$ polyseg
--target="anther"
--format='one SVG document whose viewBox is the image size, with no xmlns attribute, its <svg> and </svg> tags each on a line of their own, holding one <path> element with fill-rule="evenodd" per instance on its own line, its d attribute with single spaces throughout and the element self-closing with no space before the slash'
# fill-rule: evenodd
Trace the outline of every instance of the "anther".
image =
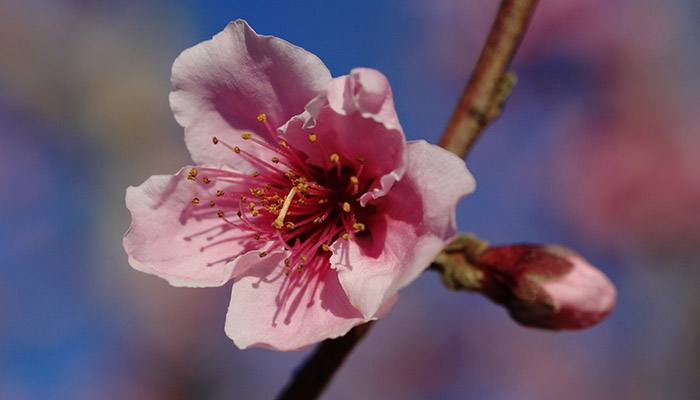
<svg viewBox="0 0 700 400">
<path fill-rule="evenodd" d="M 282 140 L 278 142 L 281 147 L 286 148 L 288 147 L 287 143 L 284 141 Z"/>
<path fill-rule="evenodd" d="M 224 212 L 221 210 L 220 209 L 217 213 L 217 214 L 219 218 L 223 218 L 224 216 Z"/>
<path fill-rule="evenodd" d="M 237 210 L 237 215 L 238 217 L 242 217 L 242 212 L 239 208 L 239 210 Z"/>
<path fill-rule="evenodd" d="M 314 143 L 316 141 L 317 137 L 315 134 L 310 134 L 308 138 L 311 143 Z"/>
<path fill-rule="evenodd" d="M 295 226 L 293 222 L 287 222 L 286 224 L 285 222 L 285 227 L 288 229 L 292 230 L 296 227 Z"/>
<path fill-rule="evenodd" d="M 350 178 L 350 182 L 353 184 L 357 184 L 359 183 L 359 179 L 355 176 L 351 176 Z"/>
<path fill-rule="evenodd" d="M 200 202 L 200 199 L 195 197 L 194 199 L 193 197 L 192 203 L 197 204 L 201 203 Z"/>
<path fill-rule="evenodd" d="M 260 240 L 260 235 L 256 233 L 254 235 L 254 239 L 256 240 Z"/>
<path fill-rule="evenodd" d="M 330 249 L 328 245 L 324 243 L 321 247 L 323 251 L 330 251 Z"/>
<path fill-rule="evenodd" d="M 219 197 L 224 195 L 224 192 L 221 190 L 217 190 L 216 192 L 216 196 Z"/>
<path fill-rule="evenodd" d="M 247 198 L 246 196 L 241 196 L 241 198 L 240 198 L 242 202 L 244 202 L 248 199 Z"/>
<path fill-rule="evenodd" d="M 331 155 L 330 158 L 331 161 L 336 163 L 339 162 L 339 158 L 338 154 L 335 154 L 335 153 Z"/>
<path fill-rule="evenodd" d="M 260 173 L 256 171 L 251 175 L 254 177 L 254 178 L 260 175 Z"/>
<path fill-rule="evenodd" d="M 263 258 L 268 255 L 268 253 L 264 251 L 262 252 L 260 252 L 259 255 L 260 258 Z"/>
<path fill-rule="evenodd" d="M 306 255 L 302 254 L 300 258 L 301 258 L 302 262 L 304 262 L 304 263 L 308 261 L 308 257 Z"/>
<path fill-rule="evenodd" d="M 364 165 L 365 161 L 366 161 L 365 158 L 361 157 L 359 158 L 357 158 L 358 163 L 362 165 Z"/>
<path fill-rule="evenodd" d="M 290 260 L 289 258 L 285 258 L 284 261 L 285 266 L 289 267 L 290 265 Z"/>
<path fill-rule="evenodd" d="M 248 140 L 249 139 L 253 136 L 252 135 L 250 132 L 244 132 L 243 134 L 242 132 L 242 137 L 244 140 Z"/>
<path fill-rule="evenodd" d="M 215 206 L 215 202 L 213 200 L 209 202 L 210 207 L 214 207 Z"/>
<path fill-rule="evenodd" d="M 255 216 L 254 217 L 259 215 L 259 211 L 257 210 L 252 210 L 251 214 L 253 215 L 251 216 Z"/>
<path fill-rule="evenodd" d="M 345 233 L 340 237 L 345 240 L 349 240 L 349 234 L 347 233 Z"/>
<path fill-rule="evenodd" d="M 365 225 L 362 223 L 356 223 L 354 224 L 353 225 L 353 229 L 357 230 L 358 231 L 364 231 L 365 229 Z"/>
<path fill-rule="evenodd" d="M 342 206 L 342 207 L 345 212 L 349 212 L 351 211 L 351 207 L 349 203 L 348 202 L 344 202 Z"/>
<path fill-rule="evenodd" d="M 240 154 L 241 152 L 240 148 L 237 146 L 234 147 L 234 151 L 236 154 Z"/>
<path fill-rule="evenodd" d="M 197 176 L 198 170 L 196 168 L 192 168 L 189 172 L 189 175 L 195 177 Z"/>
<path fill-rule="evenodd" d="M 206 184 L 210 184 L 211 182 L 211 180 L 207 177 L 203 177 L 203 182 Z"/>
<path fill-rule="evenodd" d="M 258 121 L 263 122 L 265 122 L 267 117 L 265 113 L 262 113 L 257 116 Z"/>
<path fill-rule="evenodd" d="M 248 206 L 248 207 L 250 210 L 254 210 L 255 206 L 255 203 L 254 202 L 250 202 Z"/>
<path fill-rule="evenodd" d="M 273 157 L 272 160 L 273 163 L 279 163 L 279 158 L 277 157 Z"/>
<path fill-rule="evenodd" d="M 296 270 L 298 273 L 302 273 L 303 271 L 303 266 L 299 265 L 300 266 L 297 266 Z"/>
<path fill-rule="evenodd" d="M 215 144 L 215 145 L 219 143 L 219 141 L 217 137 L 213 137 L 212 140 L 213 144 Z"/>
</svg>

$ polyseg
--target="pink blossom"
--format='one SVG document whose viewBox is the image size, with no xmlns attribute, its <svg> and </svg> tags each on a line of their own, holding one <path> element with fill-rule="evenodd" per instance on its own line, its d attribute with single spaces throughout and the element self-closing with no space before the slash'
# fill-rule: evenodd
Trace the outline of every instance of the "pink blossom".
<svg viewBox="0 0 700 400">
<path fill-rule="evenodd" d="M 573 251 L 559 246 L 515 245 L 491 247 L 480 254 L 474 265 L 483 273 L 484 286 L 482 291 L 493 300 L 507 307 L 512 317 L 522 324 L 534 327 L 557 330 L 568 330 L 585 329 L 598 323 L 610 314 L 616 302 L 616 289 L 604 274 Z"/>
<path fill-rule="evenodd" d="M 126 203 L 133 221 L 123 240 L 132 267 L 167 279 L 172 285 L 193 287 L 220 286 L 233 279 L 232 295 L 224 328 L 239 348 L 258 346 L 281 350 L 299 350 L 323 339 L 341 336 L 354 326 L 384 316 L 398 299 L 398 291 L 415 279 L 456 232 L 454 213 L 458 200 L 474 190 L 474 182 L 462 160 L 440 148 L 421 141 L 406 142 L 394 108 L 391 90 L 386 78 L 376 70 L 358 68 L 334 80 L 319 58 L 278 38 L 258 35 L 240 19 L 209 40 L 184 51 L 173 64 L 171 104 L 176 120 L 185 128 L 185 141 L 196 165 L 183 168 L 177 174 L 152 176 L 139 186 L 127 188 Z"/>
</svg>

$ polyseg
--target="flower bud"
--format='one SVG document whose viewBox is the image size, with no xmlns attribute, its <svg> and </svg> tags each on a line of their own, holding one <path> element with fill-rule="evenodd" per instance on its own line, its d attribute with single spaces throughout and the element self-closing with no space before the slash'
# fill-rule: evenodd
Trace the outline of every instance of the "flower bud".
<svg viewBox="0 0 700 400">
<path fill-rule="evenodd" d="M 556 330 L 572 330 L 588 328 L 602 321 L 612 310 L 616 301 L 616 289 L 604 274 L 576 253 L 563 247 L 554 245 L 514 245 L 508 246 L 489 247 L 479 254 L 474 263 L 474 267 L 483 273 L 483 277 L 481 291 L 491 299 L 507 307 L 512 317 L 521 324 L 533 327 Z"/>
</svg>

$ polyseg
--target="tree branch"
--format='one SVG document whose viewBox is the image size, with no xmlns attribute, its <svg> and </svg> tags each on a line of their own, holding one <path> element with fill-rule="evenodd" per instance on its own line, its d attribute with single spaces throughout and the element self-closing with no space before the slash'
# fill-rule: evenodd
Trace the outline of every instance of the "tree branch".
<svg viewBox="0 0 700 400">
<path fill-rule="evenodd" d="M 502 106 L 515 82 L 515 75 L 506 71 L 526 29 L 538 0 L 503 0 L 484 48 L 468 83 L 443 135 L 439 145 L 463 158 L 471 148 L 486 125 L 498 116 Z"/>
<path fill-rule="evenodd" d="M 278 399 L 285 400 L 316 399 L 323 391 L 349 354 L 368 332 L 374 322 L 374 320 L 354 328 L 344 336 L 339 338 L 322 342 L 311 357 L 306 360 L 303 365 L 296 372 L 291 382 L 284 390 Z"/>
</svg>

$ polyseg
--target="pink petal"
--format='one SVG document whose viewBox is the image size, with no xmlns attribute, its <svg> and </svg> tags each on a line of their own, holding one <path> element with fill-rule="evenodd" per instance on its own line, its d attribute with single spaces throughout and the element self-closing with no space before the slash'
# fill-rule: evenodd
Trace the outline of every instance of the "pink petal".
<svg viewBox="0 0 700 400">
<path fill-rule="evenodd" d="M 455 208 L 459 200 L 474 190 L 475 181 L 460 158 L 440 148 L 421 141 L 408 142 L 406 172 L 402 179 L 393 186 L 387 195 L 371 203 L 377 209 L 368 223 L 371 235 L 354 237 L 351 241 L 338 240 L 333 246 L 332 264 L 337 268 L 340 282 L 346 292 L 351 303 L 361 310 L 365 317 L 372 317 L 384 303 L 417 277 L 429 264 L 443 247 L 451 241 L 456 233 Z"/>
<path fill-rule="evenodd" d="M 242 143 L 241 133 L 248 131 L 258 135 L 266 140 L 272 140 L 268 132 L 280 126 L 293 116 L 302 112 L 306 103 L 331 80 L 330 73 L 320 59 L 301 48 L 275 37 L 258 35 L 242 19 L 228 24 L 226 28 L 211 39 L 184 51 L 173 64 L 171 81 L 174 89 L 170 96 L 170 103 L 176 119 L 185 129 L 185 141 L 194 161 L 199 164 L 231 165 L 231 152 L 223 146 L 213 147 L 211 142 L 213 135 L 232 146 Z M 259 113 L 266 113 L 268 127 L 256 119 Z M 264 153 L 264 149 L 258 146 L 256 151 Z"/>
<path fill-rule="evenodd" d="M 373 198 L 377 198 L 385 194 L 394 182 L 400 179 L 404 171 L 403 153 L 405 148 L 405 139 L 395 111 L 391 89 L 386 78 L 379 71 L 363 68 L 353 69 L 350 75 L 333 79 L 306 107 L 306 112 L 297 116 L 282 128 L 289 142 L 309 155 L 308 163 L 322 167 L 332 153 L 339 155 L 344 165 L 358 164 L 357 160 L 361 158 L 365 160 L 362 176 L 374 180 L 374 184 L 361 200 L 363 205 Z M 316 143 L 309 143 L 308 136 L 312 133 L 316 135 Z"/>
<path fill-rule="evenodd" d="M 124 238 L 123 242 L 131 266 L 138 270 L 160 276 L 176 286 L 220 286 L 249 267 L 259 258 L 258 253 L 267 249 L 252 238 L 250 233 L 233 229 L 216 215 L 216 211 L 203 204 L 198 207 L 206 212 L 195 218 L 193 198 L 198 197 L 206 198 L 205 184 L 198 179 L 195 183 L 187 179 L 189 167 L 181 170 L 174 176 L 164 175 L 152 176 L 138 187 L 128 187 L 126 194 L 126 205 L 131 213 L 132 223 Z M 243 255 L 233 262 L 237 255 Z"/>
<path fill-rule="evenodd" d="M 314 273 L 307 270 L 300 274 L 293 270 L 289 276 L 284 274 L 285 268 L 282 262 L 285 254 L 275 253 L 265 258 L 263 262 L 250 269 L 234 281 L 225 327 L 227 334 L 240 349 L 256 346 L 285 351 L 301 350 L 319 341 L 344 335 L 353 327 L 366 321 L 358 311 L 351 306 L 338 280 L 336 271 L 326 267 Z"/>
</svg>

